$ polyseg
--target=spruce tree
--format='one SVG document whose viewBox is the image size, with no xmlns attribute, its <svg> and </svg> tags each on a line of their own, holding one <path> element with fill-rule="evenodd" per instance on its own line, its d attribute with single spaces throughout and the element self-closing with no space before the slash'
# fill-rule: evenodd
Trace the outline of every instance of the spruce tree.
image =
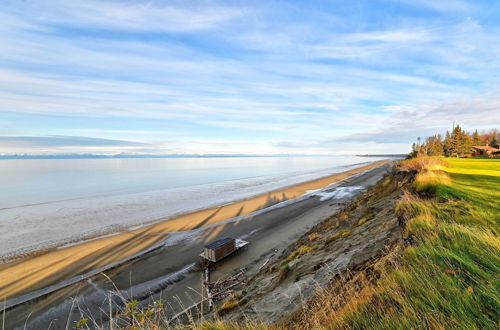
<svg viewBox="0 0 500 330">
<path fill-rule="evenodd" d="M 450 157 L 451 155 L 451 136 L 449 132 L 450 131 L 446 131 L 445 139 L 444 140 L 443 144 L 444 154 L 446 157 Z"/>
<path fill-rule="evenodd" d="M 461 144 L 462 140 L 461 135 L 461 129 L 459 125 L 455 126 L 451 134 L 450 145 L 450 157 L 458 157 L 461 149 Z"/>
<path fill-rule="evenodd" d="M 478 146 L 482 144 L 481 143 L 477 129 L 476 129 L 473 134 L 473 142 L 474 146 Z"/>
<path fill-rule="evenodd" d="M 497 148 L 499 148 L 499 144 L 497 139 L 496 136 L 493 136 L 491 140 L 489 145 L 492 147 L 499 149 Z"/>
<path fill-rule="evenodd" d="M 461 143 L 460 156 L 464 156 L 469 154 L 471 153 L 471 149 L 473 144 L 472 140 L 470 136 L 464 132 L 463 131 Z"/>
</svg>

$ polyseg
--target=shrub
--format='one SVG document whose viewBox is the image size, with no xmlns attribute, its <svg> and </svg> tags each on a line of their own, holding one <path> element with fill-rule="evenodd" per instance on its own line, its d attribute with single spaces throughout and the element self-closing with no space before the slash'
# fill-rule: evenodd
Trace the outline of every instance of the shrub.
<svg viewBox="0 0 500 330">
<path fill-rule="evenodd" d="M 297 257 L 299 256 L 299 252 L 300 251 L 296 250 L 292 252 L 287 258 L 284 262 L 284 263 L 288 263 L 292 261 Z"/>
<path fill-rule="evenodd" d="M 306 254 L 315 250 L 318 248 L 318 245 L 310 246 L 304 246 L 304 245 L 299 247 L 298 252 L 302 255 Z"/>
<path fill-rule="evenodd" d="M 340 213 L 338 217 L 340 221 L 345 221 L 349 218 L 348 213 L 344 212 Z"/>
<path fill-rule="evenodd" d="M 308 246 L 302 245 L 294 251 L 285 259 L 284 263 L 288 263 L 292 261 L 300 255 L 303 255 L 315 250 L 319 247 L 318 245 Z"/>
<path fill-rule="evenodd" d="M 345 229 L 346 230 L 342 230 L 330 236 L 325 239 L 325 244 L 327 244 L 341 237 L 346 237 L 350 235 L 351 234 L 351 230 Z"/>
<path fill-rule="evenodd" d="M 371 220 L 371 219 L 375 218 L 375 215 L 374 214 L 370 214 L 362 218 L 358 221 L 357 226 L 359 226 L 363 224 L 367 221 Z"/>
<path fill-rule="evenodd" d="M 336 234 L 331 235 L 327 237 L 326 236 L 325 243 L 326 244 L 328 244 L 333 241 L 340 237 L 340 233 L 336 233 Z"/>
<path fill-rule="evenodd" d="M 286 263 L 280 269 L 279 273 L 279 277 L 280 281 L 284 279 L 288 274 L 289 273 L 293 270 L 293 268 L 290 264 Z"/>
<path fill-rule="evenodd" d="M 224 304 L 217 309 L 217 313 L 218 315 L 222 315 L 236 308 L 237 307 L 242 305 L 246 303 L 248 301 L 244 298 L 239 300 L 235 300 L 234 298 L 227 300 Z"/>
<path fill-rule="evenodd" d="M 312 233 L 308 235 L 308 237 L 309 241 L 313 241 L 321 237 L 321 234 L 317 233 Z"/>
</svg>

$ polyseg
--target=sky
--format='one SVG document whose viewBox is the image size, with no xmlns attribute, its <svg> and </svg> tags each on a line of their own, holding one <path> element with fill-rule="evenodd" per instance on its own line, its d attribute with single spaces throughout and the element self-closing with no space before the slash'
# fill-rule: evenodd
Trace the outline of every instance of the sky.
<svg viewBox="0 0 500 330">
<path fill-rule="evenodd" d="M 57 154 L 80 153 L 111 154 L 323 154 L 406 153 L 417 138 L 444 132 L 456 123 L 468 130 L 500 128 L 500 1 L 421 0 L 311 1 L 196 1 L 30 0 L 2 0 L 0 7 L 0 154 Z"/>
</svg>

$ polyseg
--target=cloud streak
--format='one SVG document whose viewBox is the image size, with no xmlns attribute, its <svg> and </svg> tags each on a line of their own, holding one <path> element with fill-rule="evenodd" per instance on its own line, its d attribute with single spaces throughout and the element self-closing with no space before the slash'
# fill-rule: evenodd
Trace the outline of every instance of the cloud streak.
<svg viewBox="0 0 500 330">
<path fill-rule="evenodd" d="M 0 136 L 0 147 L 24 147 L 28 146 L 41 147 L 71 147 L 102 146 L 142 146 L 146 144 L 140 143 L 128 141 L 95 138 L 72 136 L 53 136 L 41 137 L 19 136 Z"/>
<path fill-rule="evenodd" d="M 67 1 L 51 0 L 50 7 L 36 2 L 26 2 L 22 9 L 32 12 L 38 12 L 36 23 L 45 24 L 55 29 L 61 26 L 69 26 L 87 28 L 91 25 L 95 28 L 143 31 L 155 31 L 178 32 L 203 30 L 215 28 L 227 22 L 241 17 L 245 11 L 240 8 L 232 8 L 228 6 L 206 5 L 177 1 L 166 2 L 162 1 L 132 2 L 110 1 L 97 1 L 93 0 L 83 1 Z M 12 13 L 20 14 L 20 8 L 16 6 L 9 6 Z"/>
</svg>

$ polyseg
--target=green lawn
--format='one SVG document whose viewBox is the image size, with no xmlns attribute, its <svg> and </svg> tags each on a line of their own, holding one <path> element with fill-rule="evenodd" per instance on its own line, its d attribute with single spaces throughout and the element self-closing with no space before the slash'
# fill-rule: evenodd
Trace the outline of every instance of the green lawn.
<svg viewBox="0 0 500 330">
<path fill-rule="evenodd" d="M 451 166 L 445 170 L 451 176 L 453 184 L 450 190 L 444 190 L 442 194 L 454 194 L 472 203 L 476 209 L 489 214 L 485 216 L 494 228 L 498 229 L 498 223 L 500 211 L 500 160 L 480 159 L 445 159 Z"/>
</svg>

